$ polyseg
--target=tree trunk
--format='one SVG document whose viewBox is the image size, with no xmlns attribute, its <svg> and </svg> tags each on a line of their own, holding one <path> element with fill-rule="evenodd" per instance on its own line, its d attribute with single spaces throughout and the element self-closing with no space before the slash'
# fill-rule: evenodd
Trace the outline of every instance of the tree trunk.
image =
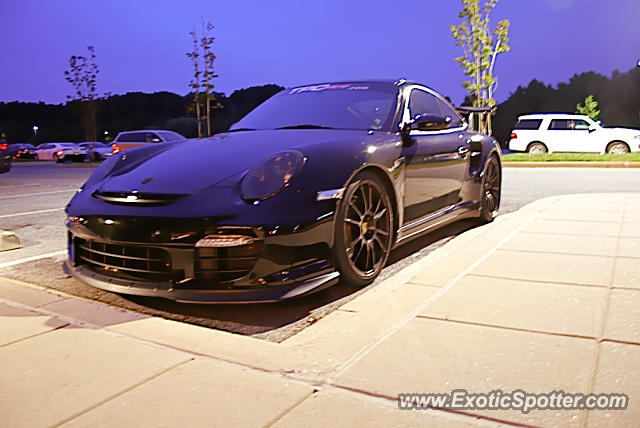
<svg viewBox="0 0 640 428">
<path fill-rule="evenodd" d="M 200 112 L 199 93 L 197 90 L 194 95 L 194 98 L 196 113 L 197 122 L 198 138 L 202 138 L 202 137 L 201 117 Z"/>
<path fill-rule="evenodd" d="M 211 136 L 211 107 L 210 102 L 211 102 L 210 98 L 211 96 L 209 92 L 207 90 L 206 96 L 206 100 L 207 130 L 207 137 Z"/>
</svg>

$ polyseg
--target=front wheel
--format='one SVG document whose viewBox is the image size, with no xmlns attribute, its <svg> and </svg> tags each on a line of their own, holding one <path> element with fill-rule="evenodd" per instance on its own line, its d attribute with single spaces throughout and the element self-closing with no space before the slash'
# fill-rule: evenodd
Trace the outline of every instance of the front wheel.
<svg viewBox="0 0 640 428">
<path fill-rule="evenodd" d="M 494 156 L 490 156 L 486 163 L 482 177 L 481 183 L 480 208 L 480 219 L 484 222 L 492 222 L 498 214 L 501 195 L 501 168 L 498 159 Z"/>
<path fill-rule="evenodd" d="M 383 183 L 374 173 L 364 172 L 357 175 L 347 189 L 343 198 L 338 205 L 335 220 L 335 235 L 334 256 L 336 265 L 342 276 L 348 283 L 361 286 L 371 283 L 380 273 L 385 265 L 393 243 L 393 211 L 390 198 Z"/>
</svg>

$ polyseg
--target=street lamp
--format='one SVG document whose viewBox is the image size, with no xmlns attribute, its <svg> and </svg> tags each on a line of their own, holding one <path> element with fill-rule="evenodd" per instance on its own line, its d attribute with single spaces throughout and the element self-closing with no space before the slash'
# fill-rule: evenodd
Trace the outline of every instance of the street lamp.
<svg viewBox="0 0 640 428">
<path fill-rule="evenodd" d="M 37 132 L 39 128 L 39 127 L 35 125 L 32 127 L 34 134 L 34 136 L 37 136 Z"/>
</svg>

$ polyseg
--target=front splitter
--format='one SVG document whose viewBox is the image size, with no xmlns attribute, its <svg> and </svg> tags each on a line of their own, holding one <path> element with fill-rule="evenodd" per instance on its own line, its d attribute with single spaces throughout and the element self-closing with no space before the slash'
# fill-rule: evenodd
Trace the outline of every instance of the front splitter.
<svg viewBox="0 0 640 428">
<path fill-rule="evenodd" d="M 134 283 L 130 281 L 121 280 L 98 274 L 82 266 L 72 267 L 67 259 L 63 267 L 65 272 L 75 277 L 81 281 L 91 286 L 108 291 L 122 294 L 163 298 L 185 303 L 214 304 L 243 304 L 276 302 L 304 296 L 334 285 L 339 281 L 339 273 L 334 271 L 308 280 L 270 287 L 252 288 L 225 290 L 204 290 L 167 288 L 167 284 Z"/>
</svg>

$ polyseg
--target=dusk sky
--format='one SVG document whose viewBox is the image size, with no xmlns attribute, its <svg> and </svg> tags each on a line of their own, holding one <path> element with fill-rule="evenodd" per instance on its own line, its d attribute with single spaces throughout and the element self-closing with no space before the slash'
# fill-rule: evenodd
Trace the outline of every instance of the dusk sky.
<svg viewBox="0 0 640 428">
<path fill-rule="evenodd" d="M 99 68 L 98 93 L 113 93 L 170 91 L 183 95 L 187 93 L 193 69 L 185 54 L 192 47 L 189 33 L 195 26 L 199 31 L 201 18 L 214 24 L 216 71 L 215 90 L 229 94 L 237 89 L 271 83 L 288 86 L 325 81 L 404 77 L 425 83 L 460 103 L 466 94 L 461 84 L 465 77 L 453 58 L 460 55 L 447 26 L 457 23 L 461 2 L 457 0 L 360 1 L 342 0 L 313 1 L 297 0 L 246 1 L 196 0 L 5 0 L 0 3 L 2 34 L 0 41 L 0 101 L 43 101 L 47 103 L 64 103 L 71 90 L 63 75 L 71 55 L 85 55 L 88 44 L 95 46 Z M 499 57 L 496 69 L 499 80 L 497 99 L 502 102 L 518 87 L 535 78 L 554 85 L 578 73 L 592 70 L 610 76 L 613 70 L 627 71 L 635 66 L 640 56 L 640 0 L 501 0 L 491 16 L 494 24 L 505 17 L 511 20 L 511 51 Z"/>
</svg>

